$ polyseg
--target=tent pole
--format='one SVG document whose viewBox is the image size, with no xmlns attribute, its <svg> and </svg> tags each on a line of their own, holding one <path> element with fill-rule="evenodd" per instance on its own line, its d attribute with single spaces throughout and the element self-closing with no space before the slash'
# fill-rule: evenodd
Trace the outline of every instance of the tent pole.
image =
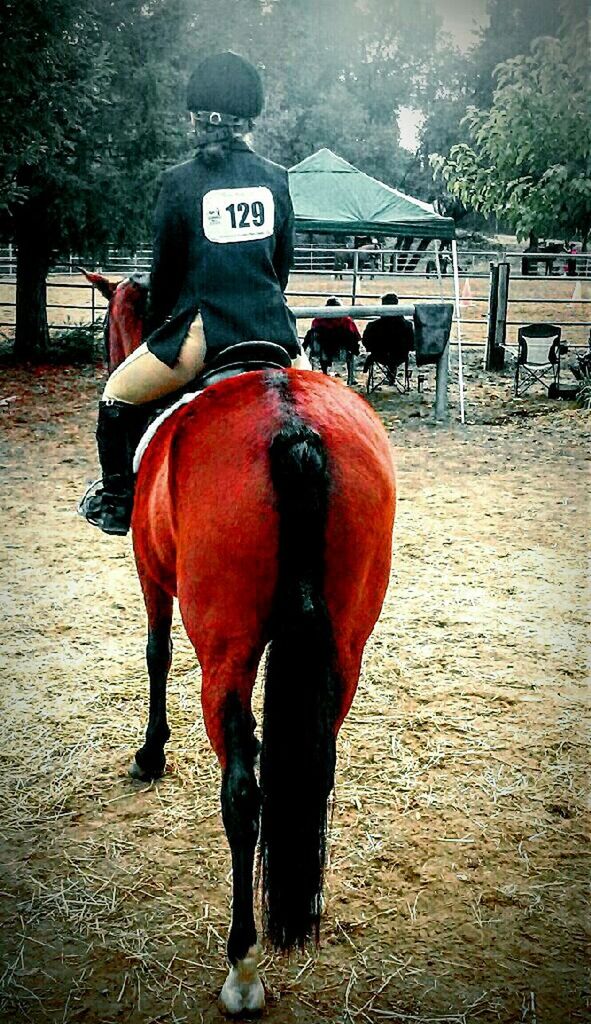
<svg viewBox="0 0 591 1024">
<path fill-rule="evenodd" d="M 436 241 L 434 242 L 435 248 L 435 256 L 436 268 L 438 280 L 439 292 L 440 298 L 443 297 L 442 282 L 442 278 L 440 258 L 439 249 L 439 245 Z"/>
<path fill-rule="evenodd" d="M 460 300 L 459 273 L 457 253 L 457 244 L 455 238 L 451 242 L 454 279 L 455 311 L 456 326 L 458 349 L 459 376 L 460 415 L 461 423 L 465 423 L 464 394 L 462 342 L 460 314 Z"/>
</svg>

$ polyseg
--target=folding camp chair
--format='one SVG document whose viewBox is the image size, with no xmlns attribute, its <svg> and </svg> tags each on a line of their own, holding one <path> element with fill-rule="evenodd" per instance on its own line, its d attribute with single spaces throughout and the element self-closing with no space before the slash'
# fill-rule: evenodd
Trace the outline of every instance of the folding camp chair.
<svg viewBox="0 0 591 1024">
<path fill-rule="evenodd" d="M 411 371 L 409 365 L 409 357 L 407 356 L 403 363 L 394 367 L 382 361 L 377 360 L 371 353 L 366 360 L 365 367 L 367 371 L 366 390 L 368 394 L 374 392 L 383 384 L 396 387 L 402 395 L 410 392 Z M 398 371 L 401 367 L 403 371 L 402 380 L 398 379 Z"/>
<path fill-rule="evenodd" d="M 398 377 L 398 371 L 399 367 L 392 367 L 386 363 L 378 360 L 371 354 L 366 361 L 367 372 L 366 387 L 367 393 L 372 393 L 385 384 L 389 386 L 395 386 L 400 393 L 408 393 L 410 390 L 410 371 L 407 359 L 403 365 L 403 377 L 401 382 Z"/>
<path fill-rule="evenodd" d="M 558 396 L 560 383 L 560 356 L 568 348 L 560 343 L 561 327 L 553 324 L 545 323 L 532 323 L 518 329 L 518 346 L 514 393 L 516 397 L 523 395 L 537 382 L 545 386 L 549 383 L 548 396 L 553 397 Z"/>
</svg>

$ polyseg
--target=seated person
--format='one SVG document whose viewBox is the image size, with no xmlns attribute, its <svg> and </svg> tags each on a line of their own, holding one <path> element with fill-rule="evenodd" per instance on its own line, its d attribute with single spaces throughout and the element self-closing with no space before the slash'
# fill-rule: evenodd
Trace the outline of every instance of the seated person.
<svg viewBox="0 0 591 1024">
<path fill-rule="evenodd" d="M 343 352 L 346 358 L 348 373 L 348 384 L 354 384 L 354 357 L 359 354 L 360 333 L 353 319 L 348 316 L 334 318 L 317 317 L 313 320 L 310 328 L 305 337 L 303 345 L 304 351 L 310 350 L 310 358 L 318 357 L 323 374 L 327 374 L 334 359 L 343 358 Z M 331 297 L 326 302 L 327 306 L 341 306 L 339 298 Z"/>
<path fill-rule="evenodd" d="M 368 353 L 363 369 L 367 373 L 372 361 L 376 362 L 389 368 L 394 378 L 397 367 L 405 363 L 408 359 L 409 352 L 414 349 L 414 332 L 412 324 L 402 316 L 382 317 L 368 323 L 363 334 L 363 344 Z M 388 293 L 382 297 L 382 305 L 397 305 L 399 300 L 395 293 Z"/>
</svg>

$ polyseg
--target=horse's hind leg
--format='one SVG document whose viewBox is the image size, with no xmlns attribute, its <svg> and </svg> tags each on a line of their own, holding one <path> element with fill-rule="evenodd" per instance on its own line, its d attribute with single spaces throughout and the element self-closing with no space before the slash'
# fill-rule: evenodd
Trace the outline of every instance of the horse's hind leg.
<svg viewBox="0 0 591 1024">
<path fill-rule="evenodd" d="M 230 970 L 220 996 L 222 1008 L 230 1014 L 261 1011 L 265 1002 L 263 987 L 257 972 L 259 954 L 253 906 L 253 880 L 254 858 L 259 829 L 260 795 L 254 769 L 258 745 L 254 733 L 255 723 L 250 708 L 250 698 L 258 660 L 249 653 L 248 659 L 232 658 L 232 663 L 218 664 L 214 670 L 206 663 L 203 667 L 202 700 L 207 731 L 222 768 L 221 804 L 223 821 L 231 852 L 233 893 L 232 918 L 227 947 Z M 248 669 L 240 668 L 245 664 L 250 664 Z"/>
<path fill-rule="evenodd" d="M 144 745 L 138 750 L 130 770 L 131 777 L 146 781 L 161 777 L 164 772 L 166 761 L 164 751 L 164 746 L 170 736 L 166 713 L 166 684 L 172 656 L 172 645 L 170 636 L 172 619 L 173 599 L 154 582 L 141 577 L 148 618 L 148 638 L 146 650 L 146 656 L 149 679 L 149 718 Z"/>
<path fill-rule="evenodd" d="M 264 991 L 257 973 L 258 956 L 256 931 L 253 908 L 253 877 L 254 857 L 259 828 L 260 795 L 254 772 L 254 761 L 256 750 L 252 714 L 241 703 L 236 693 L 227 697 L 224 715 L 224 735 L 226 751 L 226 763 L 223 773 L 221 796 L 222 816 L 231 851 L 233 884 L 232 922 L 228 940 L 228 959 L 232 965 L 221 994 L 221 1000 L 226 1010 L 232 1013 L 259 1010 L 264 1006 Z"/>
</svg>

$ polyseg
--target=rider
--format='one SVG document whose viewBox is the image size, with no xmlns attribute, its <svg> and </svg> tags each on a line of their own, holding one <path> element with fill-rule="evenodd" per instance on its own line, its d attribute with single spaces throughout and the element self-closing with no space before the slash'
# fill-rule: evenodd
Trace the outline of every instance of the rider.
<svg viewBox="0 0 591 1024">
<path fill-rule="evenodd" d="M 187 103 L 196 137 L 195 157 L 165 172 L 155 213 L 153 259 L 150 280 L 150 332 L 147 340 L 111 374 L 99 406 L 97 443 L 103 476 L 84 496 L 79 511 L 88 521 L 110 534 L 125 534 L 129 530 L 133 498 L 133 454 L 144 412 L 136 407 L 171 393 L 190 382 L 222 348 L 253 339 L 278 343 L 286 349 L 295 365 L 309 367 L 309 361 L 302 355 L 294 320 L 284 296 L 293 255 L 294 220 L 286 170 L 254 153 L 244 139 L 263 106 L 263 87 L 257 68 L 238 55 L 228 51 L 208 57 L 199 64 L 188 82 Z"/>
</svg>

